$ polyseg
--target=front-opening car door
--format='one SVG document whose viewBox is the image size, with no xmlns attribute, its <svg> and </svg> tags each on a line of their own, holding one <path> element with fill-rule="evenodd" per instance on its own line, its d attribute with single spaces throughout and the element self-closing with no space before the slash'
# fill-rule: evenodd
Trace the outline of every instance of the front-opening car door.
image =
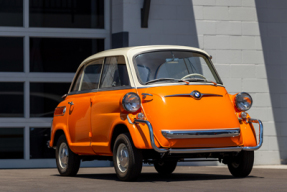
<svg viewBox="0 0 287 192">
<path fill-rule="evenodd" d="M 94 154 L 94 153 L 91 147 L 91 100 L 95 95 L 97 91 L 101 72 L 102 69 L 103 59 L 98 59 L 91 62 L 86 65 L 81 69 L 73 86 L 72 91 L 67 98 L 67 102 L 69 103 L 68 108 L 69 117 L 68 119 L 68 123 L 71 140 L 72 145 L 71 148 L 75 153 L 84 154 Z"/>
</svg>

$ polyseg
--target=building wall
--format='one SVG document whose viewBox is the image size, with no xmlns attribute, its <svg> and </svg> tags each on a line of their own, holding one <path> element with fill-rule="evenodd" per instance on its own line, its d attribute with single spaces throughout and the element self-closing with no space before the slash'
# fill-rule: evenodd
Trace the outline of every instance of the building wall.
<svg viewBox="0 0 287 192">
<path fill-rule="evenodd" d="M 264 124 L 264 143 L 261 149 L 256 151 L 255 164 L 279 164 L 287 162 L 287 128 L 285 128 L 287 111 L 285 98 L 286 94 L 286 85 L 281 82 L 285 80 L 286 65 L 283 58 L 284 54 L 284 49 L 287 47 L 285 35 L 287 31 L 286 23 L 287 13 L 285 9 L 287 6 L 287 1 L 237 0 L 152 0 L 151 4 L 148 24 L 148 28 L 141 28 L 141 19 L 140 10 L 143 6 L 143 0 L 112 0 L 112 33 L 124 32 L 128 32 L 129 36 L 128 41 L 129 46 L 147 45 L 160 44 L 183 45 L 198 47 L 205 50 L 213 56 L 213 61 L 229 93 L 234 94 L 241 91 L 248 92 L 252 95 L 254 101 L 252 109 L 249 112 L 251 116 L 262 120 Z"/>
<path fill-rule="evenodd" d="M 285 80 L 286 80 L 286 72 L 287 72 L 285 55 L 287 50 L 287 43 L 286 39 L 287 29 L 287 1 L 279 0 L 274 1 L 268 0 L 256 0 L 255 2 L 262 47 L 264 58 L 265 68 L 271 101 L 271 105 L 275 125 L 275 129 L 269 129 L 274 132 L 268 132 L 271 136 L 269 139 L 269 146 L 268 150 L 279 151 L 280 159 L 281 163 L 287 164 L 287 123 L 286 119 L 287 111 L 286 98 L 287 88 Z"/>
<path fill-rule="evenodd" d="M 54 110 L 58 103 L 62 100 L 61 96 L 67 92 L 76 70 L 79 64 L 87 57 L 99 51 L 110 48 L 110 0 L 97 1 L 105 5 L 103 6 L 95 6 L 96 0 L 86 1 L 77 1 L 77 7 L 72 8 L 71 1 L 45 1 L 13 0 L 1 0 L 0 7 L 0 97 L 1 101 L 0 108 L 0 168 L 11 168 L 56 167 L 56 164 L 53 149 L 48 149 L 46 143 L 50 138 L 50 128 Z M 110 162 L 107 161 L 82 162 L 82 166 L 110 166 Z M 98 7 L 104 7 L 104 10 L 93 10 Z M 85 12 L 86 10 L 90 10 L 90 14 Z M 98 23 L 101 26 L 93 26 Z M 98 17 L 100 22 L 96 22 Z M 87 22 L 80 22 L 84 20 Z"/>
</svg>

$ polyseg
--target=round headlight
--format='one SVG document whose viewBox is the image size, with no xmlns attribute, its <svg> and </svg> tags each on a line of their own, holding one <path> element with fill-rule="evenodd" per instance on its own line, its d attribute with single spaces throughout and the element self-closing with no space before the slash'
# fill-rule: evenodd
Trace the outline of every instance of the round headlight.
<svg viewBox="0 0 287 192">
<path fill-rule="evenodd" d="M 139 110 L 140 106 L 141 103 L 140 98 L 136 93 L 130 92 L 131 93 L 127 93 L 123 98 L 122 103 L 124 109 L 129 112 L 137 112 L 135 111 Z"/>
<path fill-rule="evenodd" d="M 246 111 L 250 109 L 252 105 L 253 101 L 252 102 L 252 98 L 248 93 L 242 92 L 238 94 L 237 93 L 235 101 L 237 109 L 241 111 Z"/>
</svg>

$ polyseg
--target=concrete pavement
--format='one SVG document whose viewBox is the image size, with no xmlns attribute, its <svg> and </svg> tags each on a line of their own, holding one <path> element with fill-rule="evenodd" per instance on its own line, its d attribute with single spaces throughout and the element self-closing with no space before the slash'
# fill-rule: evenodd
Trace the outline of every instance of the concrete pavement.
<svg viewBox="0 0 287 192">
<path fill-rule="evenodd" d="M 192 191 L 259 191 L 287 191 L 287 169 L 274 169 L 254 168 L 249 177 L 242 179 L 237 179 L 231 176 L 231 175 L 226 167 L 206 167 L 178 166 L 172 175 L 164 177 L 157 174 L 153 167 L 144 167 L 140 178 L 135 182 L 122 182 L 118 180 L 112 167 L 102 168 L 81 168 L 77 176 L 75 177 L 65 177 L 59 176 L 57 169 L 4 169 L 0 170 L 0 191 L 27 191 L 31 192 L 38 191 L 44 192 L 45 191 L 70 191 L 68 192 L 77 191 Z"/>
</svg>

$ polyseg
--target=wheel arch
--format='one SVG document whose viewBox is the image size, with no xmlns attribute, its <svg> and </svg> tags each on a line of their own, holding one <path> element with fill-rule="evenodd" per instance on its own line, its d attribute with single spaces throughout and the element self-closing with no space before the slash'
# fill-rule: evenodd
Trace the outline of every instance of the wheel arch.
<svg viewBox="0 0 287 192">
<path fill-rule="evenodd" d="M 112 153 L 113 151 L 113 147 L 116 139 L 119 135 L 123 133 L 127 133 L 131 134 L 128 128 L 125 124 L 118 124 L 114 126 L 111 136 L 110 145 L 110 149 Z"/>
<path fill-rule="evenodd" d="M 150 142 L 150 138 L 148 128 L 142 125 L 138 125 L 129 123 L 126 119 L 126 121 L 122 121 L 122 120 L 114 123 L 113 127 L 110 133 L 110 137 L 109 148 L 112 154 L 113 148 L 113 146 L 117 136 L 122 133 L 129 133 L 132 139 L 132 141 L 135 147 L 139 149 L 153 149 Z"/>
<path fill-rule="evenodd" d="M 53 141 L 53 147 L 56 147 L 58 140 L 59 139 L 61 135 L 65 135 L 66 138 L 66 135 L 64 131 L 65 130 L 59 129 L 55 131 Z"/>
</svg>

